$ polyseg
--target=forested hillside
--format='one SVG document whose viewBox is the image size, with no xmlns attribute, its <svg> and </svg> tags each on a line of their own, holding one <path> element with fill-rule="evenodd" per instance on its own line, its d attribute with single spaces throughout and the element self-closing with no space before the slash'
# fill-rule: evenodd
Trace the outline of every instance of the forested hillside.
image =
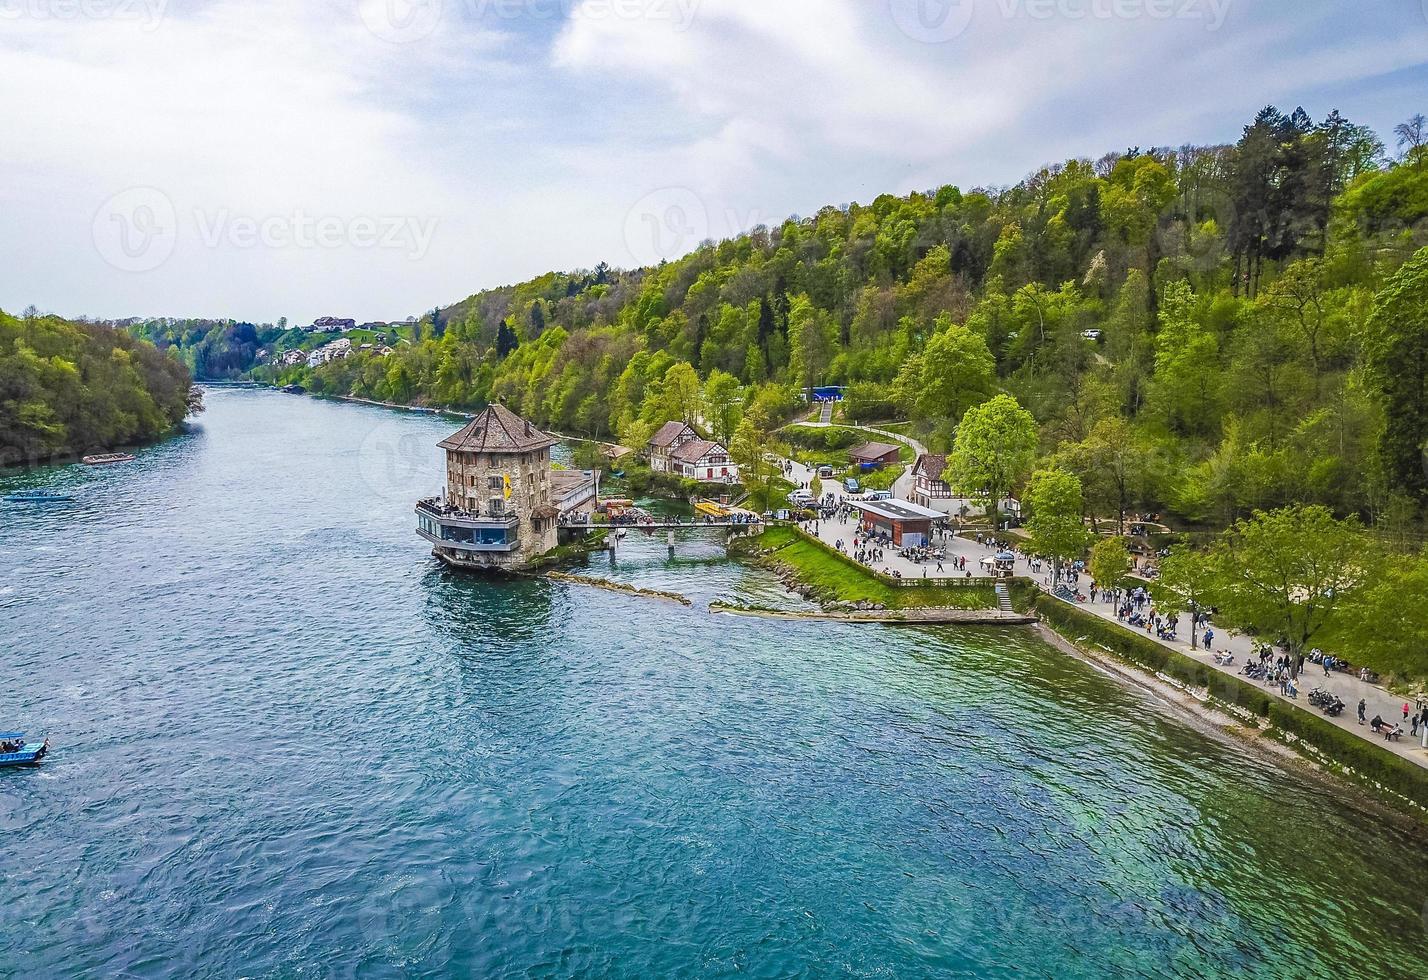
<svg viewBox="0 0 1428 980">
<path fill-rule="evenodd" d="M 109 326 L 30 314 L 18 319 L 0 311 L 0 465 L 34 462 L 57 456 L 81 453 L 154 439 L 173 430 L 198 403 L 191 393 L 190 377 L 184 366 L 147 343 Z"/>
<path fill-rule="evenodd" d="M 671 417 L 703 417 L 727 440 L 747 413 L 763 429 L 794 411 L 798 388 L 815 384 L 847 384 L 853 419 L 909 418 L 936 448 L 948 448 L 963 414 L 997 394 L 1009 394 L 1036 417 L 1040 457 L 1081 477 L 1091 511 L 1150 510 L 1221 525 L 1253 510 L 1302 501 L 1370 517 L 1421 506 L 1428 492 L 1424 455 L 1428 418 L 1428 159 L 1421 117 L 1395 132 L 1394 164 L 1381 138 L 1335 113 L 1321 122 L 1268 108 L 1246 127 L 1236 145 L 1131 151 L 1050 166 L 1005 189 L 940 189 L 836 208 L 715 244 L 653 269 L 550 274 L 520 285 L 481 293 L 425 319 L 418 342 L 386 357 L 363 355 L 282 376 L 317 391 L 469 408 L 497 398 L 540 424 L 641 443 L 653 426 Z"/>
</svg>

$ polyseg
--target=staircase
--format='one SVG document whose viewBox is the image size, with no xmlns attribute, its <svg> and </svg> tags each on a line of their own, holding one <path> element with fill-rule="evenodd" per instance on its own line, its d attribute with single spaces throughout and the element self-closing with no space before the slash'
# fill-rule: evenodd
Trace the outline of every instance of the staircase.
<svg viewBox="0 0 1428 980">
<path fill-rule="evenodd" d="M 1005 583 L 999 582 L 995 586 L 995 590 L 997 595 L 999 608 L 1002 612 L 1009 613 L 1014 613 L 1014 609 L 1012 603 L 1008 587 Z"/>
<path fill-rule="evenodd" d="M 831 423 L 834 407 L 833 401 L 824 401 L 820 408 L 820 416 L 819 420 L 820 424 L 826 425 Z"/>
</svg>

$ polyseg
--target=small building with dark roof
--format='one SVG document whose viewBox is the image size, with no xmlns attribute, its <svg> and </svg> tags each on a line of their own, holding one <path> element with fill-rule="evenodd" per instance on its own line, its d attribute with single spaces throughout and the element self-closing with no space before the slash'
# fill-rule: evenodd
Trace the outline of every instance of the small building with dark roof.
<svg viewBox="0 0 1428 980">
<path fill-rule="evenodd" d="M 848 450 L 852 464 L 865 470 L 878 469 L 891 465 L 896 465 L 899 460 L 899 447 L 891 444 L 876 442 L 868 442 Z"/>
<path fill-rule="evenodd" d="M 885 535 L 896 547 L 920 547 L 930 544 L 933 525 L 945 521 L 945 516 L 937 511 L 907 501 L 897 500 L 876 501 L 849 501 L 861 512 L 860 526 L 863 533 Z"/>
</svg>

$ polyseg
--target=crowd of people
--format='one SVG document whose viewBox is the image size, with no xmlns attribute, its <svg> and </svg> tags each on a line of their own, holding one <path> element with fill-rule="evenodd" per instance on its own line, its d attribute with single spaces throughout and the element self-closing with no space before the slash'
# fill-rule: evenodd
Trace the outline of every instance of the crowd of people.
<svg viewBox="0 0 1428 980">
<path fill-rule="evenodd" d="M 1003 572 L 1014 568 L 1044 579 L 1045 586 L 1073 602 L 1094 602 L 1111 603 L 1115 620 L 1166 642 L 1178 642 L 1187 616 L 1194 640 L 1219 666 L 1233 669 L 1237 659 L 1231 649 L 1215 649 L 1217 634 L 1211 623 L 1213 610 L 1203 609 L 1171 613 L 1159 608 L 1146 585 L 1127 590 L 1102 588 L 1089 577 L 1082 561 L 1060 565 L 1021 550 L 1022 540 L 980 530 L 968 537 L 988 553 L 980 563 Z M 1293 699 L 1299 697 L 1302 672 L 1308 663 L 1322 667 L 1328 677 L 1338 672 L 1350 673 L 1365 683 L 1377 683 L 1378 676 L 1317 649 L 1304 656 L 1292 656 L 1268 645 L 1260 645 L 1239 673 L 1277 689 L 1283 696 Z M 852 533 L 838 536 L 833 547 L 892 578 L 907 575 L 887 560 L 893 546 L 887 534 L 868 532 L 857 524 L 859 513 L 846 501 L 830 493 L 818 505 L 818 519 L 808 523 L 807 529 L 817 537 L 822 522 L 852 525 Z M 957 529 L 945 525 L 936 527 L 925 545 L 899 548 L 895 554 L 906 563 L 923 566 L 923 574 L 969 573 L 967 554 L 955 554 L 951 545 Z M 1402 725 L 1384 725 L 1381 733 L 1392 739 L 1398 733 L 1428 731 L 1428 707 L 1419 712 L 1404 704 Z M 1136 572 L 1153 579 L 1153 563 L 1137 562 Z M 1368 725 L 1366 699 L 1361 703 L 1359 722 Z M 962 541 L 957 550 L 966 551 L 971 541 Z M 1088 578 L 1084 593 L 1080 587 L 1082 578 Z"/>
</svg>

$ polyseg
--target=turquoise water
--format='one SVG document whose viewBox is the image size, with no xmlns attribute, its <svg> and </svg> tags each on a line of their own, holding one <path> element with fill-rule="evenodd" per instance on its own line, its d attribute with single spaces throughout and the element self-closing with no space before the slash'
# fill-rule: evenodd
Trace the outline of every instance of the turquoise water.
<svg viewBox="0 0 1428 980">
<path fill-rule="evenodd" d="M 612 569 L 603 555 L 592 570 L 697 597 L 694 609 L 546 583 L 500 584 L 452 576 L 434 564 L 413 532 L 412 500 L 440 485 L 436 443 L 451 422 L 262 392 L 215 391 L 193 431 L 114 469 L 71 468 L 0 477 L 0 491 L 43 485 L 77 493 L 75 505 L 0 509 L 0 720 L 55 739 L 43 768 L 0 772 L 0 977 L 602 976 L 1378 977 L 1422 974 L 1428 959 L 1428 846 L 1254 755 L 1189 730 L 1150 702 L 1019 632 L 834 626 L 712 617 L 701 609 L 712 598 L 792 602 L 766 574 L 724 562 L 713 538 L 682 542 L 672 562 L 661 539 L 628 538 Z"/>
</svg>

